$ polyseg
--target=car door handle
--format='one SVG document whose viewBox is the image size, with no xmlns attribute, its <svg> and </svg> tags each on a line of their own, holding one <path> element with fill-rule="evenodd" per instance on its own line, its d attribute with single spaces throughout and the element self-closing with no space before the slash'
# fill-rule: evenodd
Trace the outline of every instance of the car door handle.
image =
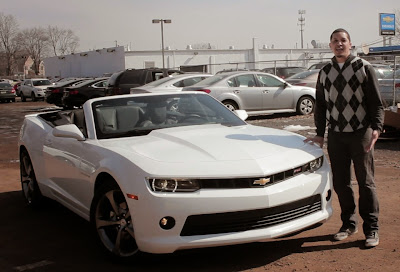
<svg viewBox="0 0 400 272">
<path fill-rule="evenodd" d="M 269 90 L 264 90 L 261 92 L 265 93 L 269 93 Z"/>
<path fill-rule="evenodd" d="M 241 91 L 237 90 L 232 91 L 237 94 L 240 93 L 240 92 Z"/>
</svg>

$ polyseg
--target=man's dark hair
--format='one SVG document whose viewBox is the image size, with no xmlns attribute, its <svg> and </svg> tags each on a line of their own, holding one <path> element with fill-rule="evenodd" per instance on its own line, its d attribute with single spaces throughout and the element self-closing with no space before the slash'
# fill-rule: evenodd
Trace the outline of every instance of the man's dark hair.
<svg viewBox="0 0 400 272">
<path fill-rule="evenodd" d="M 334 30 L 331 35 L 330 38 L 331 41 L 333 36 L 335 33 L 343 32 L 347 34 L 349 41 L 351 41 L 350 34 L 346 30 L 342 28 L 337 28 L 339 29 Z"/>
</svg>

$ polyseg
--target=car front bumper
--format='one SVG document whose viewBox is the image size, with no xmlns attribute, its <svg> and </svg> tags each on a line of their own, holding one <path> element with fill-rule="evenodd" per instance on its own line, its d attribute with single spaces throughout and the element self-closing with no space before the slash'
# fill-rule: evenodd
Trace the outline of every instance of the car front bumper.
<svg viewBox="0 0 400 272">
<path fill-rule="evenodd" d="M 141 251 L 152 253 L 171 253 L 177 250 L 195 248 L 219 246 L 263 241 L 297 232 L 319 223 L 323 223 L 331 217 L 333 211 L 331 206 L 332 188 L 329 167 L 326 161 L 323 167 L 315 173 L 305 173 L 267 187 L 259 188 L 233 189 L 203 189 L 193 193 L 158 193 L 150 191 L 148 195 L 141 195 L 138 200 L 129 199 L 128 204 L 133 218 L 136 241 Z M 173 218 L 175 225 L 170 229 L 163 229 L 160 224 L 162 218 Z M 314 210 L 310 211 L 307 207 L 314 205 Z M 249 217 L 249 222 L 243 221 L 243 217 Z M 263 221 L 262 225 L 257 224 L 257 220 Z M 307 201 L 314 203 L 308 206 Z M 242 225 L 238 229 L 236 225 Z"/>
</svg>

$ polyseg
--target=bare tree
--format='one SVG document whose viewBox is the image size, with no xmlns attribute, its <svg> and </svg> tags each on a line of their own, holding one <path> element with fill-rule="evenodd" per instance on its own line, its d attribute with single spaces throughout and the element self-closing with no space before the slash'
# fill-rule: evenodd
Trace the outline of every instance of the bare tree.
<svg viewBox="0 0 400 272">
<path fill-rule="evenodd" d="M 46 33 L 46 29 L 42 27 L 31 28 L 22 30 L 18 35 L 18 41 L 22 47 L 28 54 L 32 59 L 34 63 L 34 68 L 35 74 L 39 74 L 39 67 L 42 60 L 46 55 L 48 51 L 48 37 Z"/>
<path fill-rule="evenodd" d="M 49 25 L 47 29 L 48 42 L 53 52 L 54 56 L 58 56 L 59 54 L 63 55 L 67 54 L 74 53 L 79 43 L 79 38 L 74 34 L 72 30 L 66 29 L 61 29 L 56 26 L 51 26 Z"/>
<path fill-rule="evenodd" d="M 4 50 L 5 55 L 6 69 L 6 75 L 12 75 L 14 63 L 15 63 L 15 55 L 18 49 L 18 44 L 15 40 L 19 30 L 17 21 L 13 15 L 5 15 L 2 13 L 0 13 L 0 43 L 1 43 L 0 47 Z"/>
</svg>

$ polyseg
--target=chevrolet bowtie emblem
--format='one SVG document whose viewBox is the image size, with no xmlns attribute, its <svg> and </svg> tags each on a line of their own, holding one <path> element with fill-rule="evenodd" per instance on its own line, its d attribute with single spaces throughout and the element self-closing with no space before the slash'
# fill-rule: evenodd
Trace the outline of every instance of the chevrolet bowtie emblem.
<svg viewBox="0 0 400 272">
<path fill-rule="evenodd" d="M 253 185 L 262 185 L 262 186 L 270 182 L 271 181 L 270 178 L 261 178 L 257 180 L 255 180 L 253 181 Z"/>
</svg>

